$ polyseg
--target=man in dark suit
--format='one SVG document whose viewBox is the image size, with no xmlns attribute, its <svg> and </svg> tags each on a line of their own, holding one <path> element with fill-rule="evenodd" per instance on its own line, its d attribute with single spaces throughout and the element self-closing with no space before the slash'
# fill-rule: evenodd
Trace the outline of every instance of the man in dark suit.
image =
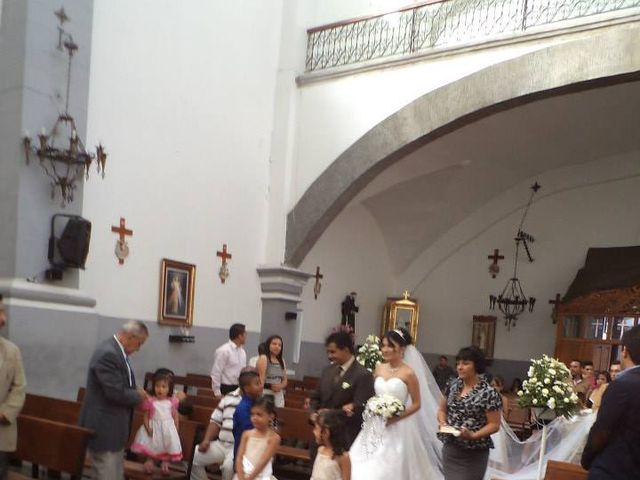
<svg viewBox="0 0 640 480">
<path fill-rule="evenodd" d="M 80 414 L 80 425 L 94 430 L 95 434 L 89 441 L 88 448 L 96 480 L 120 480 L 124 477 L 123 460 L 123 452 L 128 440 L 133 409 L 148 395 L 140 388 L 136 388 L 135 377 L 129 361 L 129 355 L 139 350 L 149 335 L 144 323 L 137 321 L 129 321 L 123 325 L 117 334 L 101 343 L 97 348 L 91 358 L 87 377 L 86 392 Z"/>
<path fill-rule="evenodd" d="M 588 439 L 581 460 L 582 466 L 589 471 L 589 480 L 628 480 L 640 478 L 640 400 L 640 340 L 640 326 L 636 326 L 624 333 L 622 341 L 621 363 L 624 369 L 617 377 L 615 382 L 611 382 L 604 394 L 597 418 L 589 433 Z"/>
<path fill-rule="evenodd" d="M 345 416 L 345 428 L 348 446 L 352 444 L 360 430 L 362 422 L 362 414 L 367 400 L 374 395 L 373 380 L 372 374 L 357 362 L 354 356 L 354 348 L 351 335 L 345 332 L 337 332 L 332 334 L 326 339 L 325 344 L 328 357 L 332 364 L 324 369 L 320 378 L 318 388 L 311 394 L 311 419 L 315 420 L 318 413 L 327 410 L 341 410 Z"/>
</svg>

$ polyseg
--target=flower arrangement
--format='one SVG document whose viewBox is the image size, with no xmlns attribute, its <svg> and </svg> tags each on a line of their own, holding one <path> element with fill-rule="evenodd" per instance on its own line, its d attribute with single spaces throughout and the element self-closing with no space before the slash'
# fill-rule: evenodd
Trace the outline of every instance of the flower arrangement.
<svg viewBox="0 0 640 480">
<path fill-rule="evenodd" d="M 554 412 L 556 416 L 570 417 L 577 408 L 578 398 L 572 385 L 570 372 L 564 363 L 545 355 L 540 360 L 533 359 L 528 372 L 528 379 L 523 382 L 522 389 L 517 392 L 519 399 L 518 403 L 521 407 L 538 408 Z"/>
<path fill-rule="evenodd" d="M 368 335 L 363 345 L 359 347 L 356 359 L 363 366 L 368 370 L 372 372 L 383 359 L 382 353 L 380 349 L 380 339 L 375 335 Z"/>
<path fill-rule="evenodd" d="M 338 324 L 330 329 L 330 333 L 334 333 L 343 332 L 347 333 L 352 337 L 352 341 L 355 335 L 354 328 L 347 324 Z"/>
<path fill-rule="evenodd" d="M 374 415 L 381 417 L 386 420 L 390 418 L 398 415 L 405 410 L 405 406 L 399 399 L 387 394 L 382 394 L 370 398 L 367 402 L 366 407 L 366 411 Z"/>
</svg>

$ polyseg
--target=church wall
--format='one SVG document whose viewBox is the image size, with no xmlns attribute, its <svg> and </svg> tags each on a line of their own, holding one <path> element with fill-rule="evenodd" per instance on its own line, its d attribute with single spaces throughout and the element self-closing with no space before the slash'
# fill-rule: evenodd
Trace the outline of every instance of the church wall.
<svg viewBox="0 0 640 480">
<path fill-rule="evenodd" d="M 310 279 L 304 290 L 301 306 L 304 310 L 303 325 L 303 342 L 322 342 L 332 328 L 341 322 L 341 304 L 347 294 L 353 291 L 357 293 L 356 303 L 359 307 L 359 311 L 356 315 L 356 339 L 361 342 L 369 333 L 378 333 L 382 309 L 387 297 L 398 293 L 394 290 L 390 264 L 386 255 L 382 236 L 369 212 L 359 205 L 345 209 L 324 233 L 302 264 L 301 269 L 313 273 L 318 265 L 323 275 L 321 291 L 316 301 L 313 292 L 314 278 Z"/>
<path fill-rule="evenodd" d="M 636 245 L 640 243 L 640 228 L 635 207 L 640 178 L 637 172 L 638 152 L 634 152 L 589 163 L 550 171 L 521 183 L 495 198 L 446 234 L 414 261 L 407 270 L 394 278 L 386 259 L 385 246 L 366 210 L 359 206 L 350 206 L 337 217 L 305 259 L 301 269 L 312 272 L 318 264 L 325 275 L 322 291 L 317 301 L 313 299 L 311 278 L 303 294 L 304 323 L 302 356 L 296 374 L 317 374 L 326 363 L 325 354 L 321 340 L 340 319 L 340 303 L 351 289 L 357 291 L 360 307 L 357 341 L 361 341 L 367 333 L 379 333 L 382 309 L 386 296 L 397 295 L 407 287 L 420 304 L 420 325 L 417 346 L 434 365 L 439 354 L 447 354 L 451 365 L 459 348 L 471 344 L 472 315 L 497 315 L 494 361 L 489 371 L 504 376 L 509 385 L 514 377 L 524 375 L 530 358 L 555 352 L 555 331 L 548 302 L 557 293 L 564 294 L 584 260 L 588 247 Z M 528 216 L 524 229 L 536 237 L 532 249 L 535 262 L 530 264 L 520 255 L 518 274 L 526 294 L 538 298 L 533 313 L 524 313 L 515 327 L 507 331 L 499 312 L 489 310 L 488 295 L 501 292 L 513 269 L 514 236 L 530 191 L 529 186 L 537 179 L 543 186 Z M 496 247 L 507 258 L 500 262 L 501 272 L 495 280 L 489 276 L 487 257 Z"/>
<path fill-rule="evenodd" d="M 640 180 L 637 169 L 638 151 L 585 164 L 554 170 L 516 185 L 507 192 L 496 197 L 442 237 L 419 257 L 398 279 L 398 284 L 413 285 L 414 294 L 421 304 L 421 334 L 418 346 L 425 352 L 455 354 L 460 347 L 471 342 L 472 315 L 497 315 L 495 358 L 514 361 L 527 361 L 544 353 L 553 354 L 555 346 L 555 326 L 551 321 L 552 306 L 547 302 L 558 293 L 564 294 L 579 268 L 583 266 L 588 247 L 637 246 L 640 242 L 640 228 L 635 207 Z M 515 326 L 508 332 L 499 311 L 489 311 L 488 298 L 490 294 L 499 294 L 513 271 L 514 247 L 513 239 L 530 191 L 528 187 L 536 180 L 543 186 L 527 218 L 523 229 L 536 237 L 531 247 L 535 262 L 530 264 L 522 251 L 518 266 L 518 274 L 526 295 L 537 298 L 533 313 L 523 313 Z M 493 280 L 488 272 L 489 261 L 487 257 L 497 247 L 506 258 L 500 262 L 501 273 Z"/>
<path fill-rule="evenodd" d="M 158 314 L 160 261 L 165 258 L 196 264 L 194 325 L 226 330 L 232 322 L 244 322 L 252 333 L 260 329 L 260 288 L 255 266 L 264 263 L 270 145 L 276 65 L 278 60 L 280 8 L 270 2 L 190 2 L 188 9 L 180 3 L 166 1 L 118 2 L 96 2 L 95 11 L 89 107 L 89 139 L 104 142 L 109 154 L 105 181 L 92 180 L 86 185 L 84 215 L 93 222 L 92 244 L 86 270 L 81 276 L 81 287 L 97 299 L 97 311 L 104 317 L 133 318 L 154 322 Z M 122 216 L 135 234 L 127 239 L 131 253 L 124 265 L 119 265 L 113 253 L 117 236 L 110 232 Z M 217 276 L 221 260 L 215 256 L 225 242 L 233 256 L 229 264 L 230 276 L 223 286 Z M 173 328 L 159 327 L 167 333 Z"/>
<path fill-rule="evenodd" d="M 101 316 L 88 309 L 77 308 L 72 311 L 51 305 L 34 307 L 26 302 L 14 302 L 7 305 L 9 337 L 21 348 L 27 381 L 27 392 L 75 400 L 79 386 L 85 386 L 89 361 L 96 345 L 116 333 L 124 321 L 119 318 Z M 213 362 L 215 349 L 228 340 L 228 329 L 200 327 L 194 327 L 192 332 L 196 337 L 196 342 L 192 344 L 169 343 L 166 331 L 155 322 L 145 322 L 150 332 L 148 339 L 139 352 L 132 355 L 132 363 L 138 384 L 142 385 L 145 373 L 161 367 L 169 367 L 178 375 L 189 373 L 209 374 Z M 249 333 L 245 347 L 249 356 L 256 350 L 259 339 L 257 334 Z"/>
</svg>

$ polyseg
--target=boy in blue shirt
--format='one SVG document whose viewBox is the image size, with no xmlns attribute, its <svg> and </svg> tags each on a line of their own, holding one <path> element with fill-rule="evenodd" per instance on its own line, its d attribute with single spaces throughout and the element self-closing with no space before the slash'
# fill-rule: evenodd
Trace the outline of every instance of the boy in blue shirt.
<svg viewBox="0 0 640 480">
<path fill-rule="evenodd" d="M 235 464 L 235 458 L 243 432 L 247 430 L 251 430 L 253 426 L 251 422 L 251 409 L 256 399 L 262 395 L 263 390 L 263 386 L 258 373 L 254 370 L 242 372 L 239 377 L 239 386 L 242 392 L 242 398 L 235 411 L 233 418 L 234 454 L 234 466 Z"/>
</svg>

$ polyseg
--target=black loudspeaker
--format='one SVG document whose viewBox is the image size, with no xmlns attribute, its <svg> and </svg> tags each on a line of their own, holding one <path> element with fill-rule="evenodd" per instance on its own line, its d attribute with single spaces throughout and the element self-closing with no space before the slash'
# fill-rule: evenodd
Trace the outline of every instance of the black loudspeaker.
<svg viewBox="0 0 640 480">
<path fill-rule="evenodd" d="M 49 244 L 48 258 L 51 263 L 58 267 L 67 268 L 84 268 L 89 249 L 91 232 L 91 222 L 81 217 L 62 214 L 57 214 L 53 216 L 51 224 L 51 233 Z M 56 238 L 54 232 L 55 222 L 58 217 L 67 217 L 68 219 L 60 238 Z M 61 262 L 54 261 L 56 246 Z"/>
<path fill-rule="evenodd" d="M 297 312 L 286 312 L 285 315 L 285 320 L 296 320 L 297 318 Z"/>
</svg>

